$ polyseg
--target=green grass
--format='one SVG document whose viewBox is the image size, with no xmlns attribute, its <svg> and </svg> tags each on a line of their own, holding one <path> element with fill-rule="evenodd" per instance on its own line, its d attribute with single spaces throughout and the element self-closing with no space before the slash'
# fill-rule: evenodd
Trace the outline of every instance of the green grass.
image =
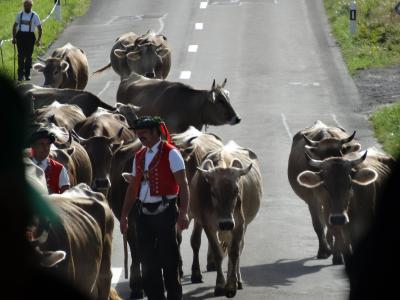
<svg viewBox="0 0 400 300">
<path fill-rule="evenodd" d="M 400 160 L 400 103 L 395 103 L 395 104 L 382 108 L 376 111 L 370 118 L 374 128 L 376 136 L 379 142 L 383 145 L 383 149 L 388 153 L 394 157 Z"/>
<path fill-rule="evenodd" d="M 341 48 L 342 52 L 350 73 L 354 75 L 357 70 L 378 67 L 382 67 L 392 65 L 400 65 L 400 15 L 395 13 L 394 8 L 399 0 L 357 0 L 357 32 L 352 36 L 349 31 L 349 4 L 352 0 L 324 0 L 324 2 L 333 33 Z"/>
<path fill-rule="evenodd" d="M 43 30 L 42 43 L 40 47 L 36 47 L 33 55 L 34 60 L 39 55 L 43 55 L 48 48 L 64 28 L 73 18 L 85 14 L 90 4 L 91 0 L 61 0 L 62 22 L 56 21 L 52 15 L 42 26 Z M 12 27 L 15 21 L 16 14 L 22 10 L 22 0 L 0 0 L 0 18 L 1 22 L 0 33 L 0 39 L 6 40 L 12 38 Z M 2 48 L 4 63 L 0 60 L 0 72 L 4 73 L 11 78 L 13 78 L 13 62 L 14 52 L 12 42 L 4 42 Z M 54 0 L 35 0 L 34 2 L 33 9 L 39 16 L 42 21 L 47 17 L 54 5 Z"/>
</svg>

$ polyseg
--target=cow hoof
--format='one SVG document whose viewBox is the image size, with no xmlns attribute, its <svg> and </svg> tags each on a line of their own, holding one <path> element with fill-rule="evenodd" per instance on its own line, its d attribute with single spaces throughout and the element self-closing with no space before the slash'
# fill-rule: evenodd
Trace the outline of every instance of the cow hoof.
<svg viewBox="0 0 400 300">
<path fill-rule="evenodd" d="M 203 283 L 202 276 L 201 274 L 192 274 L 191 277 L 191 282 L 194 283 Z"/>
<path fill-rule="evenodd" d="M 225 291 L 224 287 L 215 287 L 214 292 L 214 296 L 223 296 L 225 295 Z"/>
<path fill-rule="evenodd" d="M 144 298 L 144 294 L 143 290 L 134 289 L 131 291 L 130 298 L 131 299 L 142 299 Z"/>
<path fill-rule="evenodd" d="M 208 272 L 216 271 L 216 267 L 214 263 L 210 263 L 208 264 L 207 264 L 206 268 Z"/>
<path fill-rule="evenodd" d="M 237 284 L 237 288 L 238 290 L 242 290 L 243 289 L 243 285 L 242 282 L 238 282 Z"/>
<path fill-rule="evenodd" d="M 335 265 L 341 265 L 343 264 L 343 260 L 341 255 L 334 255 L 332 259 L 332 264 Z"/>
<path fill-rule="evenodd" d="M 325 259 L 327 258 L 332 254 L 330 250 L 328 249 L 321 249 L 321 247 L 318 251 L 317 255 L 317 259 Z"/>
<path fill-rule="evenodd" d="M 226 285 L 225 290 L 225 296 L 228 298 L 233 298 L 236 294 L 237 290 L 234 288 L 230 288 L 232 287 L 228 288 Z"/>
</svg>

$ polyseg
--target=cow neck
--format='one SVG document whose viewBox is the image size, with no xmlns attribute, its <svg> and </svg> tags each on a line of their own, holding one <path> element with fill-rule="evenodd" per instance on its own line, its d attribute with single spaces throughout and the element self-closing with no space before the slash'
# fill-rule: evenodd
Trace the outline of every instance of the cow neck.
<svg viewBox="0 0 400 300">
<path fill-rule="evenodd" d="M 161 141 L 159 145 L 158 146 L 158 151 L 150 163 L 147 171 L 145 171 L 145 155 L 147 153 L 148 149 L 146 149 L 146 152 L 143 156 L 141 164 L 142 165 L 142 169 L 144 174 L 148 174 L 152 171 L 157 168 L 161 160 L 164 149 L 164 141 Z"/>
</svg>

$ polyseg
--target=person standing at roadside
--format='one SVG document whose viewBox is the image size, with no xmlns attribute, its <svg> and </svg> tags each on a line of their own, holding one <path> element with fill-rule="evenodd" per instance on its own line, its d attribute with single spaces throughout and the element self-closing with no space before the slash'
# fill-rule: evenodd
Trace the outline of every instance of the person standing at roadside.
<svg viewBox="0 0 400 300">
<path fill-rule="evenodd" d="M 17 14 L 15 22 L 13 26 L 12 32 L 13 38 L 12 40 L 13 44 L 17 44 L 18 54 L 18 81 L 22 81 L 25 75 L 25 80 L 31 80 L 30 71 L 32 67 L 32 56 L 35 43 L 39 47 L 42 35 L 42 28 L 41 24 L 40 19 L 37 13 L 32 10 L 33 2 L 32 0 L 23 0 L 23 5 L 24 9 Z M 38 36 L 36 40 L 35 31 L 36 27 L 38 32 Z"/>
</svg>

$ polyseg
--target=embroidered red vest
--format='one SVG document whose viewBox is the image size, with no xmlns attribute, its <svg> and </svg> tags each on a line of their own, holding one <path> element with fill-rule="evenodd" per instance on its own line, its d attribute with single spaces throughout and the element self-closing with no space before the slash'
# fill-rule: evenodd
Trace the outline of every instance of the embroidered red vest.
<svg viewBox="0 0 400 300">
<path fill-rule="evenodd" d="M 149 182 L 151 196 L 176 195 L 179 191 L 179 187 L 170 168 L 169 157 L 169 152 L 176 147 L 166 142 L 162 141 L 158 147 L 158 151 L 151 162 L 146 175 L 144 171 L 146 148 L 141 149 L 136 153 L 135 160 L 135 171 L 134 192 L 139 198 L 142 178 L 146 176 Z"/>
<path fill-rule="evenodd" d="M 59 185 L 59 180 L 61 171 L 63 167 L 63 165 L 56 161 L 50 158 L 48 158 L 49 164 L 45 171 L 45 175 L 49 192 L 50 194 L 55 193 L 56 193 L 60 194 L 61 192 Z"/>
</svg>

